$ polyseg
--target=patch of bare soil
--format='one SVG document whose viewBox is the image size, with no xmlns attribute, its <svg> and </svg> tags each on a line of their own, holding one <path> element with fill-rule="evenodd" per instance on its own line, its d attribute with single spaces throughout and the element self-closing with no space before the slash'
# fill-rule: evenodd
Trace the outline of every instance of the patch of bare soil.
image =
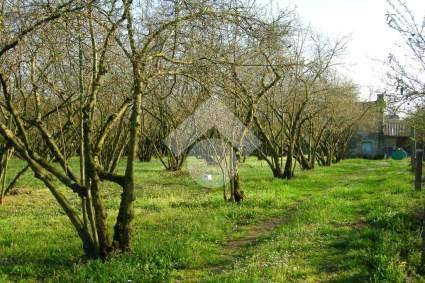
<svg viewBox="0 0 425 283">
<path fill-rule="evenodd" d="M 332 225 L 339 228 L 342 227 L 347 227 L 353 229 L 360 229 L 364 228 L 368 226 L 367 222 L 363 221 L 357 221 L 359 222 L 347 223 L 336 223 Z"/>
<path fill-rule="evenodd" d="M 28 195 L 32 193 L 32 190 L 28 188 L 14 188 L 9 191 L 9 195 L 17 195 L 28 194 Z"/>
</svg>

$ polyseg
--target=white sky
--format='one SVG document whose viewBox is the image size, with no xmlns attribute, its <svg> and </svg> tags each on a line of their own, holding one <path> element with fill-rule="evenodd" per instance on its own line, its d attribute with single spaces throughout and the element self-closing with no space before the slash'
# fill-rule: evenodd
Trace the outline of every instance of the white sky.
<svg viewBox="0 0 425 283">
<path fill-rule="evenodd" d="M 386 24 L 385 14 L 388 10 L 388 5 L 386 0 L 261 0 L 262 3 L 282 8 L 295 6 L 300 17 L 305 24 L 310 24 L 312 28 L 316 31 L 332 37 L 338 38 L 349 35 L 350 41 L 348 47 L 346 61 L 349 67 L 342 72 L 361 87 L 362 98 L 367 99 L 374 99 L 374 97 L 370 97 L 370 89 L 377 91 L 383 87 L 384 68 L 380 62 L 386 58 L 391 51 L 395 48 L 394 44 L 399 38 L 396 32 L 392 31 Z M 415 13 L 420 22 L 425 14 L 425 0 L 406 0 L 410 9 Z"/>
</svg>

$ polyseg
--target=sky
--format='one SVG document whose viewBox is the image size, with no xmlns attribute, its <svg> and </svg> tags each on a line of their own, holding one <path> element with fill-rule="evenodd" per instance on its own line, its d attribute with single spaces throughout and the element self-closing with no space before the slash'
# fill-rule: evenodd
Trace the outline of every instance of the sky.
<svg viewBox="0 0 425 283">
<path fill-rule="evenodd" d="M 386 19 L 385 15 L 389 7 L 386 0 L 261 0 L 263 4 L 270 5 L 274 8 L 296 7 L 296 10 L 304 24 L 310 25 L 314 30 L 332 38 L 349 37 L 348 47 L 344 61 L 348 64 L 340 71 L 353 80 L 360 87 L 362 99 L 375 99 L 378 91 L 382 90 L 384 86 L 385 68 L 381 62 L 387 58 L 389 53 L 397 49 L 395 45 L 400 39 L 397 33 L 389 28 L 386 24 Z M 409 7 L 420 22 L 425 14 L 425 0 L 406 0 Z"/>
</svg>

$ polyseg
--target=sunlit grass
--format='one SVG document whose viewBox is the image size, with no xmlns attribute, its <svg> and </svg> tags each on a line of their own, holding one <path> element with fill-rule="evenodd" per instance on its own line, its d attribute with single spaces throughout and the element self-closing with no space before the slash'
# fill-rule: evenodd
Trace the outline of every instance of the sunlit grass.
<svg viewBox="0 0 425 283">
<path fill-rule="evenodd" d="M 201 188 L 185 171 L 178 173 L 165 172 L 158 161 L 137 164 L 136 173 L 137 192 L 133 254 L 118 256 L 107 262 L 83 262 L 81 245 L 71 226 L 47 190 L 29 173 L 18 183 L 21 193 L 7 197 L 5 205 L 0 207 L 0 281 L 16 280 L 35 281 L 43 279 L 56 282 L 63 281 L 127 282 L 127 280 L 156 282 L 171 281 L 182 276 L 214 282 L 293 281 L 377 281 L 404 281 L 406 276 L 419 281 L 415 271 L 420 261 L 419 212 L 422 193 L 417 193 L 413 189 L 407 162 L 348 160 L 329 168 L 320 168 L 307 172 L 299 171 L 295 179 L 287 181 L 273 179 L 270 170 L 264 162 L 250 159 L 241 168 L 242 187 L 247 197 L 241 206 L 223 202 L 222 189 Z M 250 226 L 276 216 L 285 217 L 285 223 L 272 231 L 265 231 L 256 242 L 239 252 L 245 256 L 232 258 L 224 256 L 224 249 L 227 239 L 242 237 Z M 102 193 L 105 197 L 112 229 L 112 225 L 118 206 L 120 188 L 106 183 Z M 10 174 L 18 170 L 24 164 L 13 160 Z M 226 268 L 221 272 L 210 268 L 224 262 Z M 67 193 L 77 206 L 78 198 Z M 75 168 L 78 162 L 74 159 L 72 164 Z M 298 209 L 288 209 L 296 204 Z"/>
</svg>

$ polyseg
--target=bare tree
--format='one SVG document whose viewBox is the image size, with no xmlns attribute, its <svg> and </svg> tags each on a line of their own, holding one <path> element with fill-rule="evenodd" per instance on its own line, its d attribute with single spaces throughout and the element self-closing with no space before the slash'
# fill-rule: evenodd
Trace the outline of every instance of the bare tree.
<svg viewBox="0 0 425 283">
<path fill-rule="evenodd" d="M 399 33 L 401 37 L 404 49 L 400 50 L 402 52 L 409 52 L 402 57 L 398 54 L 389 54 L 387 64 L 389 68 L 387 76 L 395 91 L 389 92 L 390 103 L 396 106 L 409 106 L 409 108 L 425 104 L 425 82 L 423 78 L 425 71 L 425 28 L 424 24 L 416 19 L 413 12 L 410 10 L 405 1 L 401 0 L 386 0 L 390 8 L 386 15 L 388 26 Z"/>
<path fill-rule="evenodd" d="M 327 76 L 331 68 L 338 63 L 336 60 L 343 50 L 345 45 L 344 41 L 338 41 L 333 44 L 318 37 L 308 30 L 299 32 L 292 41 L 290 54 L 295 66 L 286 75 L 265 100 L 262 109 L 261 115 L 257 115 L 255 121 L 258 129 L 266 145 L 265 153 L 259 153 L 261 158 L 265 160 L 272 170 L 275 177 L 288 179 L 293 178 L 297 156 L 302 153 L 301 147 L 302 131 L 305 124 L 320 113 L 321 109 L 317 107 L 317 99 L 326 88 L 322 82 Z"/>
</svg>

